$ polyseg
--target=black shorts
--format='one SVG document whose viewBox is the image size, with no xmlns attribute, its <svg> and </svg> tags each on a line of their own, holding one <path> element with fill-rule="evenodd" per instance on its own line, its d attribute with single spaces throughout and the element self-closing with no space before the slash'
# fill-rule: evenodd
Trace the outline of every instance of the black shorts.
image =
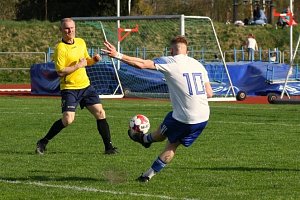
<svg viewBox="0 0 300 200">
<path fill-rule="evenodd" d="M 100 103 L 100 99 L 99 96 L 93 86 L 92 87 L 91 85 L 86 88 L 82 89 L 72 89 L 61 90 L 61 101 L 62 112 L 69 111 L 75 112 L 76 109 L 79 103 L 81 109 L 85 108 L 84 107 Z"/>
</svg>

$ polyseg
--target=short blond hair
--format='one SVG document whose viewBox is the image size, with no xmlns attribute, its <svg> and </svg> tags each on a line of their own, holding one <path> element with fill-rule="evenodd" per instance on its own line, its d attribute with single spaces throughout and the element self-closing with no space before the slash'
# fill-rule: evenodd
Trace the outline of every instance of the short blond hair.
<svg viewBox="0 0 300 200">
<path fill-rule="evenodd" d="M 71 22 L 69 21 L 74 22 L 75 25 L 75 21 L 71 18 L 64 18 L 60 20 L 60 28 L 62 28 L 63 24 L 66 22 Z"/>
<path fill-rule="evenodd" d="M 61 19 L 61 24 L 68 21 L 73 21 L 73 22 L 75 21 L 71 18 L 65 18 Z"/>
</svg>

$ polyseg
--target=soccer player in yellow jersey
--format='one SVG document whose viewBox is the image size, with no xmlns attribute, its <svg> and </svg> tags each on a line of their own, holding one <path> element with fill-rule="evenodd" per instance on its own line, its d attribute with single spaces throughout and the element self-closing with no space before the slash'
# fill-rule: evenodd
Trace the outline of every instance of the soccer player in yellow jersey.
<svg viewBox="0 0 300 200">
<path fill-rule="evenodd" d="M 97 128 L 102 138 L 105 148 L 105 154 L 113 154 L 117 153 L 117 148 L 112 145 L 109 126 L 106 120 L 105 110 L 100 102 L 99 96 L 94 88 L 90 83 L 85 67 L 92 65 L 101 60 L 99 53 L 95 55 L 91 58 L 88 53 L 85 41 L 80 38 L 75 38 L 75 22 L 70 18 L 65 18 L 61 20 L 60 29 L 62 36 L 62 41 L 57 44 L 54 55 L 55 68 L 60 78 L 60 85 L 62 105 L 62 117 L 54 123 L 45 136 L 37 142 L 36 153 L 43 154 L 46 150 L 46 146 L 50 140 L 56 136 L 61 130 L 71 124 L 75 118 L 75 111 L 78 105 L 82 108 L 86 107 L 95 118 L 96 118 Z"/>
</svg>

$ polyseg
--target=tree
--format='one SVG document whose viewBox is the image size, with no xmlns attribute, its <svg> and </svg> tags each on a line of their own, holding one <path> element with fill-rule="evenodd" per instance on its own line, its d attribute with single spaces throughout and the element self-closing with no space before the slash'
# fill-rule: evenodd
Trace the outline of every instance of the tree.
<svg viewBox="0 0 300 200">
<path fill-rule="evenodd" d="M 1 8 L 0 19 L 32 20 L 30 19 L 57 21 L 64 17 L 87 17 L 110 16 L 117 16 L 117 0 L 54 0 L 1 0 L 0 3 Z M 206 16 L 210 17 L 213 21 L 225 22 L 232 19 L 233 9 L 232 0 L 174 0 L 170 1 L 162 0 L 131 0 L 131 15 L 177 15 L 182 14 L 187 15 Z M 239 3 L 238 8 L 239 12 L 237 17 L 242 20 L 251 16 L 250 5 L 243 4 L 243 0 L 237 0 Z M 274 8 L 280 12 L 289 5 L 289 0 L 273 0 Z M 120 12 L 121 16 L 125 16 L 129 15 L 128 8 L 128 0 L 120 0 Z M 295 0 L 294 7 L 294 12 L 297 23 L 300 21 L 300 17 L 298 14 L 300 11 L 300 2 Z"/>
<path fill-rule="evenodd" d="M 21 0 L 16 4 L 17 10 L 17 20 L 29 20 L 31 19 L 44 20 L 47 12 L 47 16 L 48 20 L 52 21 L 56 21 L 62 18 L 67 17 L 86 17 L 109 16 L 117 16 L 117 1 L 107 0 L 84 0 L 86 1 L 78 0 L 65 0 L 63 1 L 59 0 L 55 0 L 47 1 L 47 8 L 46 10 L 45 0 Z M 121 0 L 121 15 L 128 15 L 128 7 L 127 0 Z"/>
<path fill-rule="evenodd" d="M 17 2 L 17 0 L 1 0 L 0 3 L 1 10 L 0 15 L 0 19 L 4 20 L 5 19 L 16 19 L 16 11 L 15 6 Z"/>
<path fill-rule="evenodd" d="M 153 15 L 153 11 L 152 6 L 148 3 L 142 0 L 133 0 L 132 3 L 133 7 L 132 5 L 132 15 Z"/>
</svg>

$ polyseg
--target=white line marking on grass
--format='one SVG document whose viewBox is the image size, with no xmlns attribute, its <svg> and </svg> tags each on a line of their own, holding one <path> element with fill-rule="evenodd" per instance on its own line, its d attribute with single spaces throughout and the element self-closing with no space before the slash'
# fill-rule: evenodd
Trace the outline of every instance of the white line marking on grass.
<svg viewBox="0 0 300 200">
<path fill-rule="evenodd" d="M 46 113 L 36 112 L 37 113 L 29 112 L 25 112 L 27 113 L 23 113 L 23 115 L 44 115 L 48 114 L 47 115 L 51 114 L 52 115 L 59 115 L 57 114 L 62 115 L 58 112 L 59 113 Z M 20 112 L 16 112 L 18 111 L 14 112 L 0 112 L 0 114 L 20 114 Z"/>
<path fill-rule="evenodd" d="M 272 107 L 249 107 L 249 106 L 247 103 L 245 106 L 241 106 L 227 105 L 222 106 L 216 105 L 212 105 L 209 107 L 213 108 L 217 108 L 232 109 L 239 109 L 243 110 L 241 109 L 250 110 L 277 110 L 280 108 Z"/>
<path fill-rule="evenodd" d="M 24 181 L 20 181 L 16 180 L 16 181 L 0 179 L 0 182 L 4 183 L 15 184 L 32 185 L 40 187 L 44 187 L 55 188 L 70 190 L 81 191 L 87 192 L 106 193 L 116 195 L 127 195 L 132 196 L 151 197 L 163 199 L 173 199 L 192 200 L 199 200 L 197 199 L 183 198 L 179 198 L 161 195 L 154 195 L 142 193 L 122 192 L 115 191 L 109 190 L 103 190 L 95 188 L 85 187 L 74 186 L 66 185 L 59 185 L 49 184 L 38 182 Z"/>
<path fill-rule="evenodd" d="M 296 124 L 280 123 L 275 122 L 273 123 L 267 122 L 261 123 L 263 122 L 245 122 L 237 121 L 233 122 L 225 121 L 215 121 L 211 120 L 211 121 L 208 122 L 211 123 L 216 123 L 231 124 L 237 124 L 252 125 L 267 125 L 278 126 L 282 126 L 291 127 L 300 126 L 300 124 Z"/>
</svg>

